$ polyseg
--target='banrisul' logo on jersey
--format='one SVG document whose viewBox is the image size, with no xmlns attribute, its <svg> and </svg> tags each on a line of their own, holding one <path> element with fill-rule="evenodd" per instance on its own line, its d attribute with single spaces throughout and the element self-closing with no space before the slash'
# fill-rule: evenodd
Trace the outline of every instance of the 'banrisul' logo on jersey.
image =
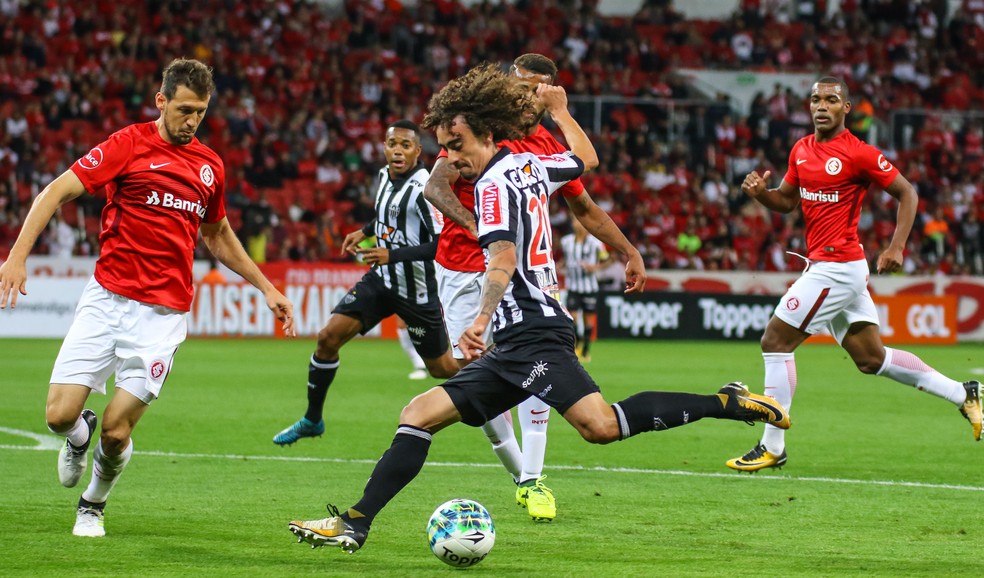
<svg viewBox="0 0 984 578">
<path fill-rule="evenodd" d="M 181 199 L 176 197 L 171 193 L 164 193 L 161 195 L 156 191 L 151 191 L 151 195 L 147 197 L 146 204 L 151 205 L 172 208 L 197 214 L 200 218 L 205 219 L 206 209 L 200 202 Z"/>
<path fill-rule="evenodd" d="M 834 203 L 839 202 L 839 191 L 828 192 L 820 191 L 812 192 L 800 186 L 800 198 L 807 201 L 819 202 Z"/>
</svg>

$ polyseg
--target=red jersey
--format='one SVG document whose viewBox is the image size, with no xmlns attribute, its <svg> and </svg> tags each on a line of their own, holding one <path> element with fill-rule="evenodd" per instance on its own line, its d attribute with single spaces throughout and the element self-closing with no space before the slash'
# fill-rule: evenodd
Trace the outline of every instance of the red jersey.
<svg viewBox="0 0 984 578">
<path fill-rule="evenodd" d="M 861 204 L 865 194 L 872 183 L 884 189 L 891 184 L 899 172 L 878 149 L 865 143 L 845 129 L 829 142 L 817 143 L 814 134 L 803 138 L 794 145 L 790 153 L 785 181 L 799 190 L 805 225 L 806 243 L 809 259 L 819 261 L 848 262 L 865 258 L 857 233 Z"/>
<path fill-rule="evenodd" d="M 486 268 L 483 252 L 478 243 L 464 228 L 449 219 L 445 219 L 444 226 L 440 236 L 435 261 L 447 269 L 462 272 L 484 272 Z M 520 153 L 525 152 L 541 155 L 547 155 L 564 152 L 568 150 L 541 124 L 534 133 L 519 140 L 501 141 L 498 145 L 507 147 L 513 152 Z M 452 189 L 463 206 L 471 210 L 474 206 L 474 182 L 460 178 L 453 184 Z M 580 179 L 574 179 L 557 190 L 566 197 L 575 197 L 581 194 L 585 189 Z M 447 157 L 446 151 L 442 150 L 438 157 Z"/>
<path fill-rule="evenodd" d="M 218 155 L 195 137 L 189 144 L 181 146 L 168 143 L 160 135 L 154 121 L 129 126 L 113 134 L 70 167 L 91 195 L 105 184 L 107 203 L 102 213 L 101 249 L 94 276 L 105 289 L 137 301 L 184 311 L 190 310 L 193 294 L 192 264 L 200 223 L 217 223 L 225 217 L 224 196 L 224 166 Z"/>
</svg>

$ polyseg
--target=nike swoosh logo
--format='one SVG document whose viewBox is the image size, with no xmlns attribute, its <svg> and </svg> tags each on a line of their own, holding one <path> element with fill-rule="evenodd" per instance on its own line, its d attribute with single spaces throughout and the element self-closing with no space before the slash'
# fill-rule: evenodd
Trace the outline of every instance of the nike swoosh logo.
<svg viewBox="0 0 984 578">
<path fill-rule="evenodd" d="M 151 170 L 154 170 L 168 165 L 172 163 L 168 162 L 165 162 L 167 163 L 158 164 L 152 163 L 150 165 Z"/>
<path fill-rule="evenodd" d="M 775 406 L 763 400 L 742 396 L 737 396 L 740 398 L 760 405 L 764 407 L 770 411 L 773 415 L 772 421 L 781 421 L 783 416 L 782 411 Z"/>
<path fill-rule="evenodd" d="M 796 161 L 796 165 L 799 165 L 804 163 L 807 162 L 807 159 L 799 159 Z"/>
<path fill-rule="evenodd" d="M 531 410 L 530 411 L 531 414 L 537 415 L 546 413 L 550 411 L 549 407 L 548 409 L 542 410 L 541 411 Z"/>
</svg>

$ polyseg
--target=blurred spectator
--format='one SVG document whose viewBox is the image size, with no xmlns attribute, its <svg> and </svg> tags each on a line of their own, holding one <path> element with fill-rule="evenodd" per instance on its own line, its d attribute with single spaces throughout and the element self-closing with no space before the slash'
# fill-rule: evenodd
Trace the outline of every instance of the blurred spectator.
<svg viewBox="0 0 984 578">
<path fill-rule="evenodd" d="M 692 269 L 703 269 L 703 264 L 698 254 L 702 246 L 702 241 L 697 232 L 697 226 L 695 217 L 691 217 L 688 221 L 684 230 L 677 237 L 677 249 L 681 254 L 681 268 Z"/>
<path fill-rule="evenodd" d="M 48 247 L 48 254 L 54 257 L 63 258 L 68 258 L 72 256 L 76 245 L 76 235 L 75 231 L 64 219 L 60 209 L 53 216 L 49 224 L 43 241 Z"/>
<path fill-rule="evenodd" d="M 931 216 L 925 220 L 922 230 L 924 240 L 923 255 L 932 263 L 939 263 L 943 258 L 946 252 L 946 239 L 949 232 L 949 225 L 945 217 L 942 207 L 937 207 Z"/>
<path fill-rule="evenodd" d="M 969 268 L 969 273 L 976 275 L 984 275 L 984 230 L 981 226 L 979 219 L 979 210 L 975 208 L 966 213 L 963 220 L 960 224 L 960 240 L 958 261 Z"/>
</svg>

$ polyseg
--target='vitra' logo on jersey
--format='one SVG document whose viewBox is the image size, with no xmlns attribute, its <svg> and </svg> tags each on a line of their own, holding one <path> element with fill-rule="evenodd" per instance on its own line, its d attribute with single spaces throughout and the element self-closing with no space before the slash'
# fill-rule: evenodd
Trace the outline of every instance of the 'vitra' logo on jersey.
<svg viewBox="0 0 984 578">
<path fill-rule="evenodd" d="M 164 193 L 162 198 L 159 196 L 157 191 L 152 190 L 145 203 L 151 205 L 177 209 L 194 213 L 204 219 L 206 210 L 199 201 L 190 201 L 176 198 L 172 193 Z"/>
</svg>

